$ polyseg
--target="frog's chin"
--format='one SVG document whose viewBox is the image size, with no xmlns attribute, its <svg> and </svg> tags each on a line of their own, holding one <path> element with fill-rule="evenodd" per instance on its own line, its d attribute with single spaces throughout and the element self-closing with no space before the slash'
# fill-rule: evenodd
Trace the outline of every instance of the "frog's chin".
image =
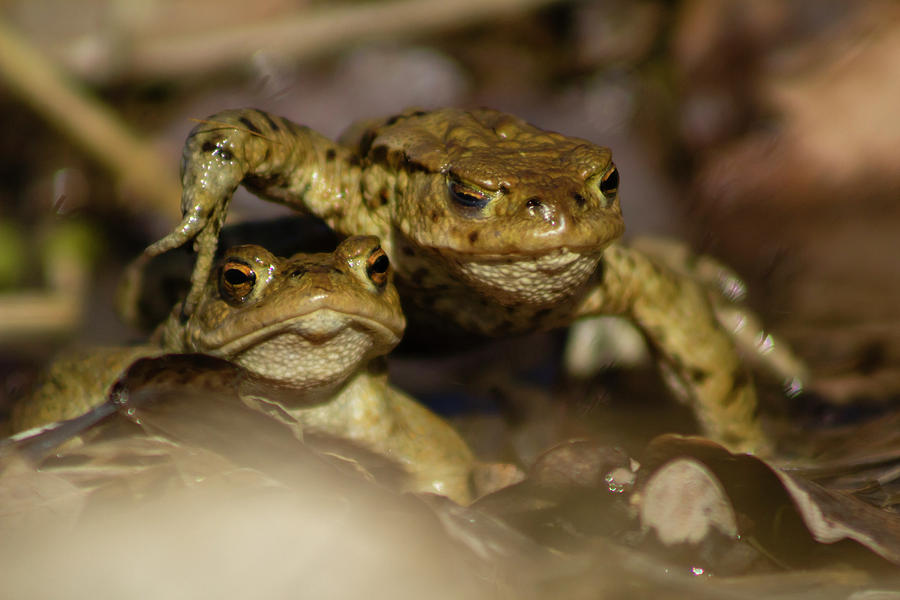
<svg viewBox="0 0 900 600">
<path fill-rule="evenodd" d="M 372 358 L 387 352 L 400 341 L 393 331 L 376 321 L 327 309 L 320 309 L 309 314 L 291 318 L 254 331 L 209 353 L 225 358 L 260 376 L 300 390 L 308 390 L 341 383 Z"/>
<path fill-rule="evenodd" d="M 590 251 L 571 250 L 567 248 L 559 248 L 545 253 L 534 255 L 522 255 L 482 256 L 457 254 L 452 259 L 454 270 L 473 287 L 503 304 L 551 305 L 570 296 L 592 277 L 601 259 L 601 254 L 594 249 Z"/>
</svg>

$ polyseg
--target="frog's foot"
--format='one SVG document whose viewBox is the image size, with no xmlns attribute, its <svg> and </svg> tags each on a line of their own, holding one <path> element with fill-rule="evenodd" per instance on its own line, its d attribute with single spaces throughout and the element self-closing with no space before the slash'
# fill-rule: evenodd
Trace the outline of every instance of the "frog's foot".
<svg viewBox="0 0 900 600">
<path fill-rule="evenodd" d="M 197 237 L 198 265 L 195 269 L 194 274 L 202 272 L 209 273 L 216 248 L 218 229 L 206 230 L 213 234 L 209 237 L 201 235 L 209 223 L 209 215 L 188 214 L 173 232 L 149 246 L 126 267 L 116 292 L 115 304 L 118 314 L 125 322 L 136 326 L 140 320 L 138 303 L 142 292 L 144 270 L 152 258 L 179 247 Z M 198 300 L 195 294 L 191 307 Z M 205 267 L 205 261 L 209 261 L 210 267 Z M 204 262 L 203 268 L 198 264 Z"/>
<path fill-rule="evenodd" d="M 261 197 L 307 210 L 304 199 L 310 188 L 327 191 L 328 201 L 333 205 L 334 185 L 322 181 L 334 179 L 339 171 L 337 155 L 349 152 L 323 137 L 289 121 L 254 109 L 223 111 L 203 120 L 191 131 L 184 146 L 182 160 L 182 220 L 175 231 L 147 248 L 141 258 L 129 269 L 122 297 L 125 315 L 134 315 L 141 270 L 149 258 L 193 240 L 198 257 L 191 279 L 191 288 L 182 308 L 185 317 L 192 313 L 211 271 L 218 240 L 234 190 L 242 184 Z"/>
</svg>

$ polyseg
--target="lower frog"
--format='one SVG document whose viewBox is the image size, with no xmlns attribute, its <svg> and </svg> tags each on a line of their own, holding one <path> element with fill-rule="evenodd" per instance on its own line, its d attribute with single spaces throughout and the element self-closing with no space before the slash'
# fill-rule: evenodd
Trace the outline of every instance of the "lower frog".
<svg viewBox="0 0 900 600">
<path fill-rule="evenodd" d="M 397 283 L 411 325 L 428 323 L 426 332 L 451 325 L 480 335 L 501 336 L 566 326 L 579 317 L 621 315 L 635 324 L 652 347 L 674 392 L 692 406 L 707 434 L 735 450 L 762 450 L 769 444 L 758 422 L 755 390 L 728 330 L 719 323 L 703 286 L 651 256 L 617 241 L 625 229 L 619 199 L 620 177 L 609 149 L 584 140 L 539 129 L 505 113 L 484 109 L 470 111 L 448 108 L 431 111 L 413 110 L 353 127 L 339 143 L 283 118 L 252 109 L 223 111 L 200 122 L 187 138 L 182 161 L 182 221 L 173 233 L 147 248 L 141 260 L 134 262 L 121 302 L 125 315 L 133 312 L 142 264 L 151 257 L 191 241 L 199 252 L 184 312 L 190 315 L 200 298 L 233 191 L 240 184 L 259 196 L 316 216 L 342 235 L 366 234 L 379 236 L 396 269 Z"/>
<path fill-rule="evenodd" d="M 13 424 L 17 431 L 77 415 L 106 400 L 107 391 L 122 371 L 137 358 L 171 352 L 197 352 L 225 358 L 255 375 L 274 382 L 290 393 L 278 395 L 277 406 L 307 429 L 345 438 L 395 460 L 410 472 L 413 490 L 440 493 L 464 504 L 472 499 L 469 484 L 474 458 L 467 445 L 448 424 L 409 397 L 388 385 L 387 376 L 371 360 L 390 351 L 400 340 L 405 324 L 388 257 L 375 237 L 349 237 L 331 254 L 299 254 L 287 259 L 277 258 L 262 247 L 251 245 L 233 247 L 210 278 L 194 312 L 183 323 L 179 306 L 156 334 L 160 343 L 130 349 L 106 350 L 81 360 L 69 359 L 53 365 L 38 392 L 14 408 Z M 247 399 L 265 409 L 266 399 Z"/>
</svg>

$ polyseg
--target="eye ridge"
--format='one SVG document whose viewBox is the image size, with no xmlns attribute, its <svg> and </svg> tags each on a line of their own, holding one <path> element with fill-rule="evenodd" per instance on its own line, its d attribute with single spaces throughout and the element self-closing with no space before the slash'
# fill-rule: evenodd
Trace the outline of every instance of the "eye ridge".
<svg viewBox="0 0 900 600">
<path fill-rule="evenodd" d="M 470 208 L 484 208 L 488 203 L 490 198 L 485 194 L 456 180 L 450 180 L 448 184 L 448 190 L 451 197 L 454 201 L 463 206 Z"/>
</svg>

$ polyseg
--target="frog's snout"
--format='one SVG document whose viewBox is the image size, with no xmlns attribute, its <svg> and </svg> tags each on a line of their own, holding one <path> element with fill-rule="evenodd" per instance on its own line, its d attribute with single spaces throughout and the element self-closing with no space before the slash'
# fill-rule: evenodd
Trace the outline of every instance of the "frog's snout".
<svg viewBox="0 0 900 600">
<path fill-rule="evenodd" d="M 583 191 L 574 186 L 566 185 L 562 182 L 557 182 L 551 190 L 534 190 L 538 193 L 527 195 L 519 210 L 519 214 L 530 220 L 538 220 L 549 226 L 552 230 L 562 232 L 584 215 L 597 208 L 596 203 L 592 203 Z"/>
<path fill-rule="evenodd" d="M 537 196 L 534 196 L 527 199 L 524 204 L 524 212 L 531 218 L 540 220 L 551 226 L 552 228 L 561 230 L 565 228 L 567 222 L 569 221 L 567 211 L 563 210 L 555 203 L 548 202 Z"/>
</svg>

